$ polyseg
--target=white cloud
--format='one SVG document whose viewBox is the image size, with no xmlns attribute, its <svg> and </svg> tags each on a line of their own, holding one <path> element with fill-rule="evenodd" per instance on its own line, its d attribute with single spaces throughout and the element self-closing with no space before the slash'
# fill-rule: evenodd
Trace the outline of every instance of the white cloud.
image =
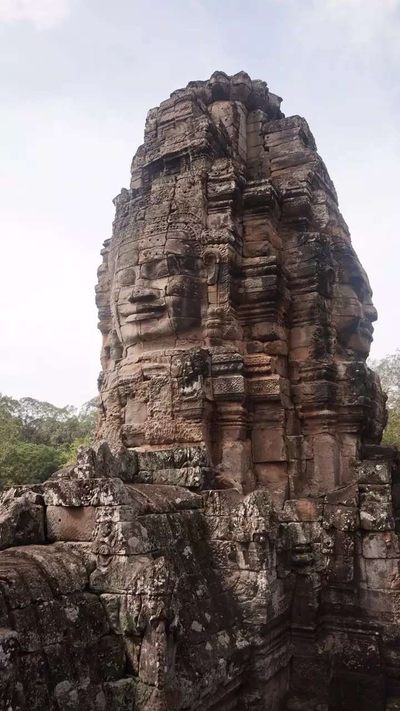
<svg viewBox="0 0 400 711">
<path fill-rule="evenodd" d="M 375 42 L 393 44 L 400 40 L 400 0 L 312 0 L 313 12 L 316 20 L 324 23 L 331 23 L 331 31 L 340 33 L 337 39 L 345 39 L 360 49 Z"/>
<path fill-rule="evenodd" d="M 19 21 L 26 21 L 30 22 L 38 29 L 48 29 L 57 25 L 65 19 L 69 11 L 69 0 L 0 0 L 0 23 L 13 23 Z"/>
</svg>

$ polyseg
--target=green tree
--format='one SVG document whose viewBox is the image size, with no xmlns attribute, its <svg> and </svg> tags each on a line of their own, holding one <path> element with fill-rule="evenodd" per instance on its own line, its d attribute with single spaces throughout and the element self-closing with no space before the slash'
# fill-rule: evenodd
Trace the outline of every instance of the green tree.
<svg viewBox="0 0 400 711">
<path fill-rule="evenodd" d="M 18 439 L 20 435 L 22 424 L 19 419 L 15 414 L 15 410 L 14 403 L 18 402 L 4 396 L 0 396 L 0 444 L 3 443 L 12 442 Z"/>
<path fill-rule="evenodd" d="M 68 464 L 74 463 L 76 460 L 78 448 L 82 446 L 89 447 L 93 440 L 98 414 L 98 398 L 96 397 L 84 404 L 78 412 L 79 426 L 79 433 L 69 445 L 66 450 L 67 459 L 66 460 Z"/>
<path fill-rule="evenodd" d="M 66 460 L 66 456 L 63 450 L 41 444 L 34 444 L 17 440 L 8 444 L 0 446 L 0 488 L 6 488 L 14 485 L 32 483 L 39 483 L 47 479 L 50 475 L 64 464 Z"/>
<path fill-rule="evenodd" d="M 382 359 L 371 362 L 371 367 L 377 372 L 380 377 L 383 389 L 387 394 L 388 422 L 383 435 L 383 444 L 394 445 L 400 447 L 400 348 L 393 354 L 389 355 Z"/>
<path fill-rule="evenodd" d="M 79 445 L 89 445 L 92 441 L 97 415 L 97 398 L 93 398 L 78 410 L 70 406 L 60 408 L 46 402 L 27 397 L 17 400 L 5 395 L 0 395 L 0 488 L 22 483 L 37 483 L 44 480 L 65 463 L 73 463 L 76 459 L 76 453 Z"/>
</svg>

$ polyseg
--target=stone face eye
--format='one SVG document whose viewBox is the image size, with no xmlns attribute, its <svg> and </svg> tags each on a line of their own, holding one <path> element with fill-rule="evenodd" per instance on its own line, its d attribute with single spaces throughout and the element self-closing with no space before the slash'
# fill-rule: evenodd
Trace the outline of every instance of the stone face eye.
<svg viewBox="0 0 400 711">
<path fill-rule="evenodd" d="M 149 261 L 142 264 L 141 269 L 141 277 L 150 281 L 159 279 L 167 277 L 169 273 L 167 258 L 162 258 Z"/>
<path fill-rule="evenodd" d="M 178 275 L 182 273 L 182 269 L 181 262 L 182 258 L 178 255 L 174 255 L 172 254 L 167 256 L 168 271 L 169 275 Z"/>
<path fill-rule="evenodd" d="M 195 257 L 175 254 L 170 254 L 160 259 L 153 259 L 142 264 L 140 272 L 141 278 L 149 280 L 149 281 L 164 278 L 170 276 L 191 275 L 196 271 L 197 265 L 197 261 Z"/>
<path fill-rule="evenodd" d="M 130 268 L 120 271 L 118 275 L 118 280 L 119 286 L 133 286 L 136 281 L 136 272 L 134 268 Z"/>
<path fill-rule="evenodd" d="M 169 254 L 167 257 L 168 267 L 168 271 L 169 275 L 193 275 L 198 269 L 198 261 L 195 257 L 188 255 L 183 255 Z"/>
</svg>

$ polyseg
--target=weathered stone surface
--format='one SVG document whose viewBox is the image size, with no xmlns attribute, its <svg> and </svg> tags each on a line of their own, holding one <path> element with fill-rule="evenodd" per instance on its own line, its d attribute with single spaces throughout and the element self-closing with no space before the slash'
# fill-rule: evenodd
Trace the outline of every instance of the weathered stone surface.
<svg viewBox="0 0 400 711">
<path fill-rule="evenodd" d="M 116 213 L 112 236 L 104 245 L 96 295 L 103 343 L 98 443 L 79 452 L 77 464 L 61 470 L 39 487 L 17 487 L 3 496 L 0 521 L 0 605 L 0 708 L 17 710 L 214 711 L 367 711 L 395 708 L 400 692 L 400 546 L 396 526 L 400 518 L 400 474 L 398 454 L 378 446 L 386 415 L 379 380 L 366 365 L 376 313 L 368 280 L 351 246 L 349 231 L 338 209 L 336 193 L 305 119 L 282 115 L 279 98 L 242 71 L 232 77 L 217 71 L 208 81 L 191 83 L 148 113 L 144 141 L 133 159 L 131 185 L 115 198 Z"/>
<path fill-rule="evenodd" d="M 32 491 L 17 490 L 19 488 L 9 490 L 2 498 L 0 512 L 0 549 L 7 548 L 13 546 L 40 543 L 45 543 L 44 518 L 44 509 L 43 498 L 38 494 Z"/>
<path fill-rule="evenodd" d="M 96 524 L 96 511 L 95 507 L 84 506 L 80 507 L 52 506 L 46 506 L 46 515 L 47 537 L 49 541 L 91 541 L 94 535 Z"/>
</svg>

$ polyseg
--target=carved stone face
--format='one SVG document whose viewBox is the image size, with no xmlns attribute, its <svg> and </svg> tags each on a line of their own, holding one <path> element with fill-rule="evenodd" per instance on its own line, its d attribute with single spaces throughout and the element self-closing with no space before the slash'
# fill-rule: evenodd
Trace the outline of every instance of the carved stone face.
<svg viewBox="0 0 400 711">
<path fill-rule="evenodd" d="M 117 259 L 114 283 L 115 315 L 122 343 L 127 347 L 135 344 L 139 341 L 146 341 L 171 336 L 191 328 L 200 322 L 202 287 L 201 272 L 202 262 L 196 250 L 196 244 L 183 232 L 176 231 L 163 235 L 152 235 L 149 239 L 154 245 L 144 249 L 139 242 L 133 244 L 132 249 L 124 254 L 122 259 Z M 129 267 L 119 266 L 124 262 L 129 263 Z"/>
<path fill-rule="evenodd" d="M 192 84 L 149 114 L 144 143 L 133 158 L 131 186 L 115 199 L 116 211 L 112 236 L 105 245 L 97 292 L 103 346 L 102 409 L 99 435 L 143 451 L 163 451 L 198 446 L 208 454 L 200 477 L 193 462 L 170 462 L 151 471 L 151 480 L 190 486 L 214 485 L 249 491 L 254 487 L 268 488 L 280 507 L 287 495 L 308 496 L 351 481 L 350 463 L 366 430 L 361 418 L 374 399 L 383 400 L 362 365 L 369 351 L 376 314 L 368 281 L 351 245 L 349 233 L 338 211 L 333 189 L 305 121 L 296 116 L 285 120 L 266 93 L 261 101 L 259 84 L 218 75 L 209 83 Z M 298 538 L 291 547 L 293 560 L 301 564 L 309 558 L 309 541 Z M 383 406 L 376 406 L 378 424 L 370 435 L 379 440 Z M 145 465 L 140 476 L 148 482 Z M 348 364 L 357 364 L 352 376 Z"/>
<path fill-rule="evenodd" d="M 373 336 L 373 322 L 377 320 L 377 312 L 372 302 L 372 292 L 366 274 L 357 260 L 353 258 L 343 269 L 343 277 L 344 283 L 335 286 L 334 294 L 333 318 L 336 329 L 338 342 L 342 347 L 364 356 L 368 356 Z"/>
</svg>

